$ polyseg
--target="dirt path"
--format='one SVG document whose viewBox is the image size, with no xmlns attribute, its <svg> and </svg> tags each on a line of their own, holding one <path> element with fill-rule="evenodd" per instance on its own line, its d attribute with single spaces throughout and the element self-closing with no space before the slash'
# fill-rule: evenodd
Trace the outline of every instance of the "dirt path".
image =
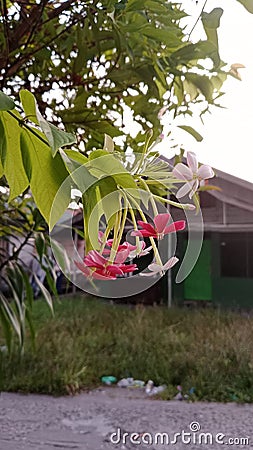
<svg viewBox="0 0 253 450">
<path fill-rule="evenodd" d="M 173 448 L 178 450 L 197 449 L 233 449 L 237 448 L 253 449 L 253 405 L 249 405 L 197 403 L 192 404 L 178 401 L 165 402 L 151 400 L 143 393 L 138 390 L 133 391 L 116 388 L 109 388 L 104 390 L 84 394 L 74 397 L 53 398 L 48 396 L 25 395 L 1 393 L 0 398 L 0 450 L 67 450 L 74 449 L 79 450 L 122 449 L 158 449 Z M 181 433 L 183 429 L 188 435 L 174 437 L 175 433 Z M 190 432 L 190 426 L 194 429 L 201 427 L 200 431 Z M 244 442 L 239 438 L 249 438 L 249 443 Z M 123 437 L 123 433 L 137 433 L 130 435 Z M 200 432 L 211 434 L 201 437 Z M 162 436 L 157 433 L 167 433 Z M 228 439 L 234 438 L 234 443 Z"/>
</svg>

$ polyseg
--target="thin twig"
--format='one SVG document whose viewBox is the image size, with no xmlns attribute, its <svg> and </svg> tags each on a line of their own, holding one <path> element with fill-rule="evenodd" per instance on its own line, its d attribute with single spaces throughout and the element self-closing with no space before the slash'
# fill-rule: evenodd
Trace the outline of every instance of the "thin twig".
<svg viewBox="0 0 253 450">
<path fill-rule="evenodd" d="M 198 23 L 200 19 L 206 5 L 208 0 L 205 0 L 200 12 L 200 13 L 191 30 L 189 34 L 188 35 L 188 42 L 190 38 L 190 37 Z"/>
</svg>

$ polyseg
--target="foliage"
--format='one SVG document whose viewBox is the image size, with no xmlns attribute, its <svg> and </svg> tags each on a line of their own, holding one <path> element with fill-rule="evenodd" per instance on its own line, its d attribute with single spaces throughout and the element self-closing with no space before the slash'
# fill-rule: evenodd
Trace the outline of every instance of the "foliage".
<svg viewBox="0 0 253 450">
<path fill-rule="evenodd" d="M 132 308 L 122 305 L 113 305 L 92 299 L 78 297 L 63 300 L 55 305 L 55 317 L 51 318 L 43 302 L 35 302 L 33 313 L 37 331 L 36 349 L 34 353 L 29 345 L 20 364 L 18 353 L 9 358 L 0 353 L 2 390 L 58 394 L 70 394 L 100 385 L 101 376 L 111 374 L 119 378 L 129 376 L 146 381 L 152 379 L 157 384 L 167 384 L 168 390 L 163 394 L 164 398 L 173 398 L 177 392 L 177 384 L 181 385 L 185 394 L 190 388 L 195 387 L 194 399 L 213 401 L 237 401 L 252 402 L 252 375 L 253 335 L 252 318 L 241 314 L 209 310 L 188 310 L 186 314 L 184 309 L 169 309 L 158 307 L 140 307 Z"/>
<path fill-rule="evenodd" d="M 30 2 L 24 0 L 20 2 L 3 2 L 0 26 L 0 72 L 1 88 L 17 99 L 20 89 L 24 88 L 35 94 L 42 114 L 46 114 L 57 126 L 60 117 L 68 131 L 78 131 L 79 139 L 85 142 L 86 150 L 102 147 L 104 132 L 113 137 L 123 135 L 126 125 L 121 121 L 125 106 L 130 107 L 135 121 L 139 124 L 142 131 L 153 128 L 155 138 L 160 135 L 161 129 L 158 113 L 164 105 L 172 116 L 192 114 L 192 105 L 198 102 L 201 111 L 205 111 L 210 103 L 217 103 L 221 86 L 227 75 L 219 55 L 217 32 L 223 8 L 216 8 L 208 14 L 203 10 L 202 19 L 207 39 L 191 43 L 191 32 L 185 36 L 184 25 L 190 19 L 179 4 L 162 0 L 135 0 L 71 1 L 54 2 L 42 0 Z M 139 142 L 143 142 L 143 137 L 140 133 L 135 140 L 127 137 L 124 146 L 130 145 L 136 151 Z M 252 13 L 252 0 L 238 0 Z M 203 60 L 212 62 L 207 68 Z M 192 9 L 197 8 L 193 0 Z"/>
<path fill-rule="evenodd" d="M 35 333 L 32 318 L 32 311 L 35 292 L 31 284 L 32 276 L 35 276 L 34 284 L 52 308 L 52 301 L 50 293 L 33 272 L 33 265 L 41 266 L 45 273 L 46 278 L 51 291 L 55 293 L 54 282 L 54 272 L 50 255 L 49 245 L 47 236 L 45 232 L 47 228 L 46 224 L 38 210 L 32 202 L 29 195 L 20 197 L 7 204 L 8 194 L 2 192 L 0 200 L 0 285 L 1 289 L 0 296 L 0 313 L 1 321 L 8 349 L 11 353 L 13 342 L 13 333 L 17 336 L 20 349 L 22 350 L 24 346 L 25 336 L 25 326 L 28 324 L 31 336 L 34 341 Z M 8 300 L 11 297 L 13 301 Z"/>
</svg>

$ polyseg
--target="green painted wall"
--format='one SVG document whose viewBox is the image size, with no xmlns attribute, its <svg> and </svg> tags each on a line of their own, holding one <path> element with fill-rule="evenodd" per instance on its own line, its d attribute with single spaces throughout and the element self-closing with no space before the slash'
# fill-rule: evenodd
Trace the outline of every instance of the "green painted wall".
<svg viewBox="0 0 253 450">
<path fill-rule="evenodd" d="M 193 269 L 184 282 L 184 300 L 195 300 L 212 301 L 212 290 L 211 267 L 211 243 L 210 239 L 205 239 L 203 242 L 202 249 L 196 264 Z"/>
</svg>

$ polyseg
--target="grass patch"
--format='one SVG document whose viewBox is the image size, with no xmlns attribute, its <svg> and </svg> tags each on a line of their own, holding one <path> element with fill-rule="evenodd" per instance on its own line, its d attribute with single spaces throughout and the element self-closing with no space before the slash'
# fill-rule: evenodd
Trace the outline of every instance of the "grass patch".
<svg viewBox="0 0 253 450">
<path fill-rule="evenodd" d="M 122 305 L 113 305 L 106 301 L 78 297 L 61 300 L 55 303 L 55 317 L 51 316 L 46 304 L 42 301 L 37 301 L 34 306 L 34 316 L 37 332 L 36 347 L 34 352 L 28 339 L 22 359 L 15 351 L 10 357 L 0 352 L 0 390 L 60 394 L 72 393 L 99 385 L 102 375 L 114 375 L 118 378 L 129 376 L 145 380 L 151 379 L 157 384 L 168 384 L 168 390 L 163 394 L 163 398 L 172 398 L 176 393 L 176 386 L 180 384 L 186 394 L 191 387 L 195 388 L 194 399 L 204 400 L 253 402 L 253 317 L 246 317 L 236 313 L 220 312 L 212 310 L 201 310 L 169 309 L 158 307 L 130 307 Z"/>
</svg>

